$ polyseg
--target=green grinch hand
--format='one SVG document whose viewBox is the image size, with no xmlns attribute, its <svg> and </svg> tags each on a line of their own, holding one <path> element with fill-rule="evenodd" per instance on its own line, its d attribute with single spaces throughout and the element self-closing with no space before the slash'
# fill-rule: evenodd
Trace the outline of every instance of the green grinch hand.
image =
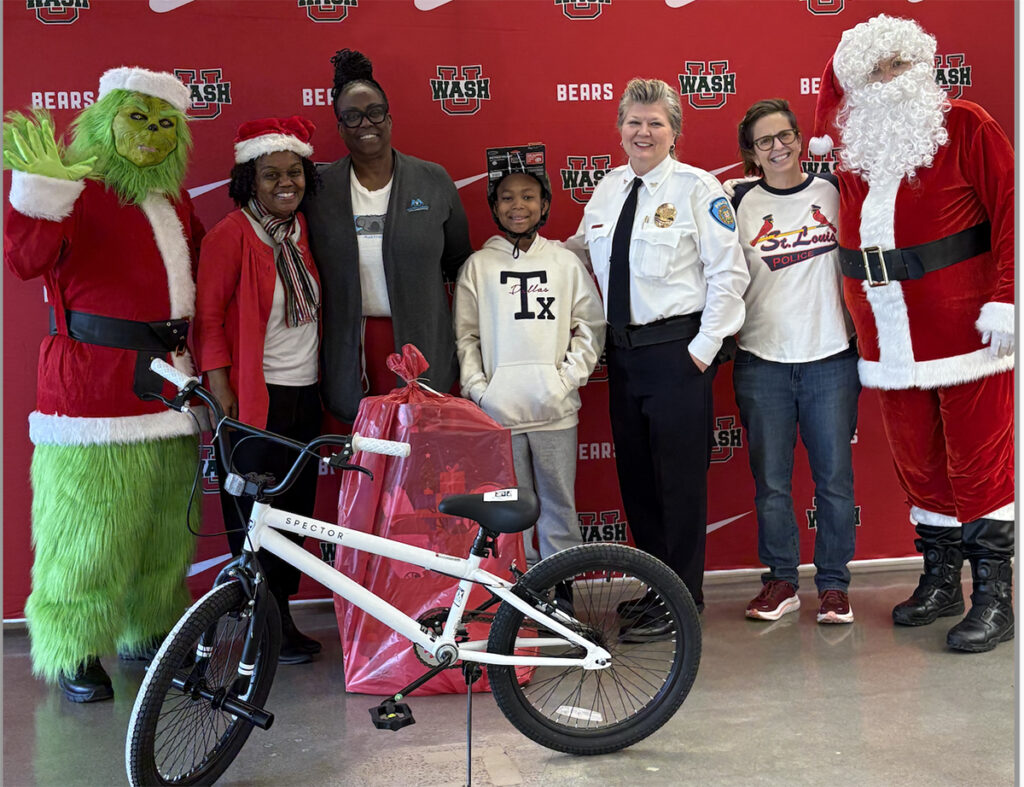
<svg viewBox="0 0 1024 787">
<path fill-rule="evenodd" d="M 3 168 L 65 180 L 81 180 L 91 171 L 96 161 L 96 155 L 75 164 L 66 164 L 62 159 L 62 147 L 56 142 L 52 118 L 45 111 L 36 111 L 33 120 L 18 112 L 9 112 L 3 125 L 4 144 L 3 155 Z"/>
</svg>

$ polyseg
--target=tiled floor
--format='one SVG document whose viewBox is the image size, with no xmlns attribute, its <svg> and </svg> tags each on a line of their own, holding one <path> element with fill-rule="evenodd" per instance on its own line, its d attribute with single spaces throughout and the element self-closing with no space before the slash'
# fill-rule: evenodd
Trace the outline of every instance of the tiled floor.
<svg viewBox="0 0 1024 787">
<path fill-rule="evenodd" d="M 742 607 L 757 591 L 756 579 L 709 585 L 703 623 L 703 655 L 696 683 L 682 708 L 662 730 L 634 747 L 613 755 L 582 758 L 551 752 L 521 736 L 501 715 L 489 694 L 477 695 L 474 705 L 473 783 L 477 785 L 852 785 L 862 786 L 1011 785 L 1015 777 L 1015 642 L 1005 643 L 989 654 L 954 654 L 944 649 L 945 632 L 954 619 L 915 629 L 892 627 L 889 609 L 915 585 L 917 572 L 903 570 L 855 574 L 851 597 L 857 622 L 848 626 L 817 626 L 813 584 L 807 579 L 801 591 L 803 609 L 772 624 L 745 620 Z M 323 641 L 325 650 L 314 664 L 280 668 L 268 705 L 278 718 L 270 731 L 256 730 L 220 785 L 459 785 L 465 778 L 465 697 L 412 697 L 409 702 L 419 723 L 398 732 L 376 731 L 366 711 L 377 698 L 345 693 L 333 607 L 321 603 L 296 609 L 298 626 Z M 57 690 L 31 679 L 25 632 L 9 629 L 4 636 L 3 704 L 4 716 L 3 784 L 8 785 L 100 786 L 124 784 L 124 735 L 143 668 L 105 660 L 115 685 L 116 701 L 83 706 L 66 703 Z"/>
</svg>

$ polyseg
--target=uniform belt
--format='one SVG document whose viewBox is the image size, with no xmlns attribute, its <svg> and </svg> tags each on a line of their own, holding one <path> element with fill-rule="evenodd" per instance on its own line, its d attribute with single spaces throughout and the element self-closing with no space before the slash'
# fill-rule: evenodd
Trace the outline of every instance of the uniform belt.
<svg viewBox="0 0 1024 787">
<path fill-rule="evenodd" d="M 652 345 L 675 340 L 693 338 L 699 331 L 702 312 L 696 312 L 691 314 L 671 317 L 646 324 L 617 327 L 609 325 L 607 331 L 608 338 L 616 348 L 631 348 Z"/>
<path fill-rule="evenodd" d="M 991 250 L 991 224 L 987 221 L 951 235 L 928 243 L 910 247 L 883 251 L 877 246 L 860 249 L 839 248 L 839 256 L 841 269 L 844 276 L 855 279 L 867 280 L 870 286 L 882 286 L 894 281 L 921 279 L 928 273 L 947 267 Z"/>
<path fill-rule="evenodd" d="M 135 351 L 164 353 L 173 352 L 180 355 L 185 351 L 189 325 L 188 318 L 144 322 L 110 317 L 68 310 L 65 314 L 69 337 L 80 342 Z M 50 335 L 57 335 L 55 311 L 51 307 L 50 316 Z"/>
</svg>

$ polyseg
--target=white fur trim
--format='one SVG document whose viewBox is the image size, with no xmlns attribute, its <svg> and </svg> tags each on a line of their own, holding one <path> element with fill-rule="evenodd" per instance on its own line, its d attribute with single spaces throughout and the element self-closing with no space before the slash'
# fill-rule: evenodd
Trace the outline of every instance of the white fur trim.
<svg viewBox="0 0 1024 787">
<path fill-rule="evenodd" d="M 1013 355 L 995 359 L 990 358 L 987 347 L 966 354 L 927 361 L 916 361 L 906 367 L 888 367 L 879 362 L 860 360 L 858 364 L 859 376 L 864 387 L 891 390 L 911 388 L 929 389 L 965 383 L 1014 369 L 1014 359 Z"/>
<path fill-rule="evenodd" d="M 134 416 L 104 418 L 100 417 L 74 417 L 46 414 L 35 411 L 29 415 L 30 439 L 33 444 L 76 445 L 119 443 L 135 443 L 156 439 L 196 434 L 195 423 L 189 415 L 170 410 L 157 413 Z"/>
<path fill-rule="evenodd" d="M 1013 521 L 1016 519 L 1015 512 L 1015 503 L 1012 502 L 979 518 L 992 519 L 1004 521 Z"/>
<path fill-rule="evenodd" d="M 12 183 L 9 195 L 9 202 L 14 209 L 27 217 L 60 222 L 72 213 L 75 202 L 86 186 L 84 181 L 55 178 L 14 170 L 12 174 Z"/>
<path fill-rule="evenodd" d="M 894 221 L 895 203 L 901 180 L 899 176 L 885 174 L 872 181 L 861 208 L 860 239 L 862 248 L 877 246 L 884 250 L 895 249 L 895 232 Z"/>
<path fill-rule="evenodd" d="M 823 156 L 831 152 L 834 147 L 834 141 L 828 133 L 823 136 L 811 138 L 808 143 L 808 152 L 817 156 Z"/>
<path fill-rule="evenodd" d="M 937 527 L 944 527 L 948 528 L 961 527 L 962 523 L 954 517 L 933 512 L 914 506 L 910 508 L 910 522 L 915 525 L 919 524 Z"/>
<path fill-rule="evenodd" d="M 293 136 L 282 134 L 265 134 L 235 144 L 235 163 L 242 163 L 253 160 L 263 155 L 281 151 L 291 151 L 304 158 L 310 158 L 313 153 L 313 147 Z"/>
<path fill-rule="evenodd" d="M 982 306 L 979 317 L 975 324 L 976 329 L 981 333 L 987 332 L 997 332 L 1007 334 L 1014 334 L 1016 321 L 1014 303 L 988 302 Z"/>
<path fill-rule="evenodd" d="M 156 244 L 161 255 L 167 274 L 171 312 L 170 317 L 174 319 L 193 316 L 195 307 L 195 285 L 192 275 L 191 256 L 188 249 L 182 224 L 168 199 L 162 195 L 152 192 L 140 205 L 152 227 Z"/>
<path fill-rule="evenodd" d="M 119 67 L 107 71 L 100 77 L 98 99 L 114 89 L 122 89 L 163 99 L 182 112 L 189 108 L 191 101 L 191 91 L 177 76 L 168 72 L 156 72 L 137 67 Z"/>
</svg>

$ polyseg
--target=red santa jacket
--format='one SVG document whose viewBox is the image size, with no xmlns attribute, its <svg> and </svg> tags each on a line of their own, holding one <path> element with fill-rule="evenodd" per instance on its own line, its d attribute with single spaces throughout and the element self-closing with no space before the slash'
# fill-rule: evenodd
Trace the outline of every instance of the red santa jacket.
<svg viewBox="0 0 1024 787">
<path fill-rule="evenodd" d="M 197 357 L 200 371 L 229 367 L 229 381 L 238 399 L 240 421 L 264 428 L 267 421 L 269 398 L 263 371 L 263 358 L 267 325 L 270 317 L 277 274 L 273 248 L 260 238 L 243 211 L 236 209 L 219 222 L 203 240 L 197 277 L 197 301 L 194 334 Z M 299 236 L 297 241 L 305 266 L 319 286 L 319 277 L 309 247 L 305 216 L 298 214 Z"/>
<path fill-rule="evenodd" d="M 191 417 L 170 410 L 162 403 L 141 401 L 132 390 L 137 352 L 77 342 L 67 335 L 67 310 L 145 322 L 192 316 L 194 309 L 194 269 L 196 253 L 203 231 L 185 192 L 173 203 L 165 197 L 153 194 L 140 205 L 121 205 L 116 194 L 96 180 L 69 181 L 15 172 L 4 222 L 4 260 L 10 271 L 23 280 L 41 276 L 56 319 L 57 334 L 45 337 L 40 348 L 37 387 L 37 410 L 30 415 L 30 436 L 34 444 L 78 444 L 132 442 L 194 433 Z M 167 358 L 191 374 L 188 355 Z M 168 384 L 163 395 L 173 398 L 174 388 Z"/>
<path fill-rule="evenodd" d="M 912 280 L 871 288 L 864 281 L 845 278 L 845 298 L 856 327 L 861 358 L 860 373 L 864 386 L 887 389 L 932 388 L 975 380 L 1013 367 L 1013 357 L 993 359 L 981 342 L 981 330 L 1014 332 L 1014 151 L 1000 126 L 979 105 L 955 99 L 945 121 L 950 141 L 939 149 L 931 167 L 918 169 L 913 180 L 903 179 L 898 185 L 893 206 L 891 191 L 886 197 L 880 185 L 870 186 L 861 176 L 839 171 L 841 200 L 839 245 L 853 249 L 880 244 L 882 249 L 903 248 L 940 239 L 988 220 L 991 224 L 991 251 Z"/>
</svg>

